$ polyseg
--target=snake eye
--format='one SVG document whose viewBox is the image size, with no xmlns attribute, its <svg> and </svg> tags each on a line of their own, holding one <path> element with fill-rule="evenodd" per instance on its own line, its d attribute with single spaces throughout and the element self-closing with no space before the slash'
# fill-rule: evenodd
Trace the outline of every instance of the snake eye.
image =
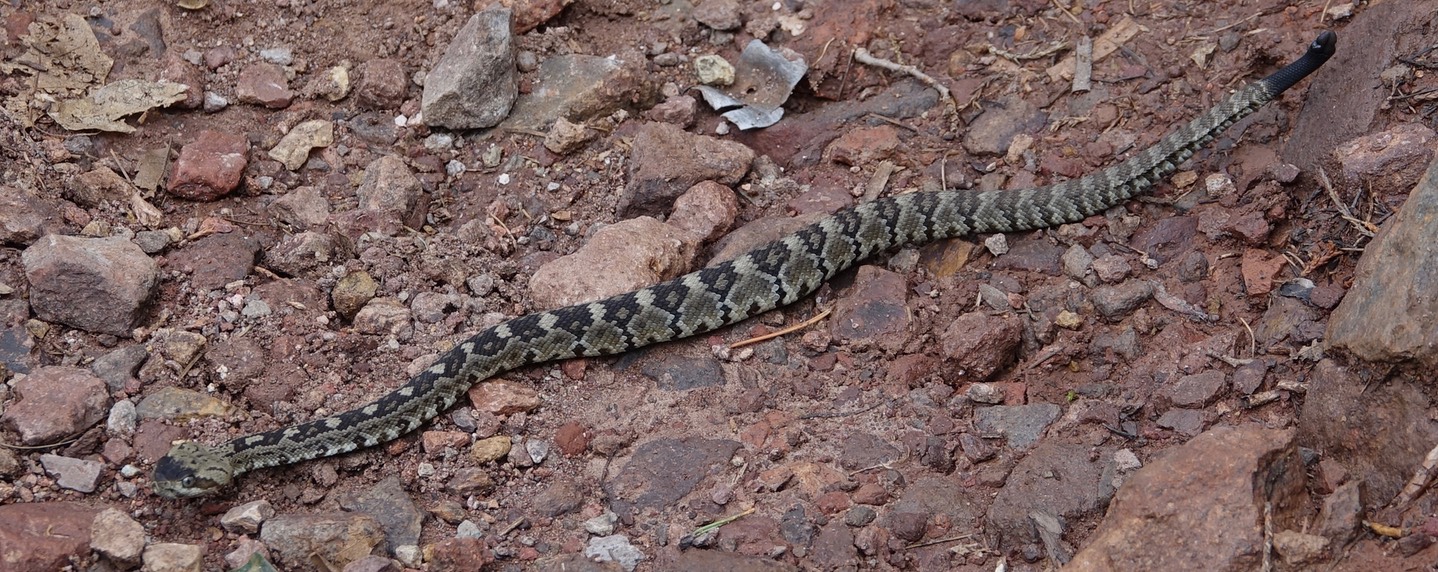
<svg viewBox="0 0 1438 572">
<path fill-rule="evenodd" d="M 186 488 L 192 488 L 195 483 L 195 478 L 192 476 L 186 476 L 181 481 L 182 486 Z"/>
</svg>

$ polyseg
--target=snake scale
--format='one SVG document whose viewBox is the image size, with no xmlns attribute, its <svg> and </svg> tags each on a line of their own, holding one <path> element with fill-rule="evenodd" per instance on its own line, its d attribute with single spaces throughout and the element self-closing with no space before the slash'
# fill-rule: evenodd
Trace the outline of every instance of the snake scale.
<svg viewBox="0 0 1438 572">
<path fill-rule="evenodd" d="M 1243 87 L 1195 119 L 1121 163 L 1083 177 L 1037 188 L 1003 191 L 944 190 L 888 197 L 848 208 L 732 260 L 649 287 L 597 301 L 522 316 L 487 329 L 463 341 L 401 387 L 371 403 L 346 412 L 276 430 L 240 437 L 214 447 L 190 441 L 178 442 L 155 466 L 152 488 L 163 497 L 178 498 L 213 494 L 245 472 L 335 455 L 393 440 L 411 431 L 453 405 L 475 382 L 524 365 L 582 356 L 605 356 L 709 331 L 799 300 L 840 272 L 873 255 L 898 246 L 978 233 L 1016 232 L 1080 221 L 1141 193 L 1222 132 L 1319 68 L 1336 50 L 1336 34 L 1323 31 L 1299 59 L 1263 79 Z"/>
</svg>

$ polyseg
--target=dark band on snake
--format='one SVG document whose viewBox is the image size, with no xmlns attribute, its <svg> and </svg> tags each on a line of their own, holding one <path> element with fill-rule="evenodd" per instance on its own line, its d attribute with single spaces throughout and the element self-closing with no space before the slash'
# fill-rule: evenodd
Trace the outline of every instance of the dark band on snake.
<svg viewBox="0 0 1438 572">
<path fill-rule="evenodd" d="M 815 291 L 825 281 L 861 261 L 892 248 L 973 234 L 1024 231 L 1080 221 L 1134 197 L 1168 174 L 1233 123 L 1256 110 L 1322 66 L 1336 50 L 1336 34 L 1323 31 L 1300 59 L 1259 81 L 1243 87 L 1206 112 L 1121 163 L 1084 177 L 1037 188 L 1003 191 L 946 190 L 889 197 L 848 208 L 732 260 L 646 288 L 597 301 L 521 316 L 483 331 L 462 342 L 400 388 L 364 406 L 332 416 L 276 430 L 244 436 L 214 447 L 189 441 L 179 443 L 155 465 L 153 488 L 161 496 L 176 498 L 213 494 L 245 472 L 340 454 L 396 439 L 448 409 L 477 381 L 522 366 L 575 357 L 612 355 L 656 343 L 684 338 L 719 328 L 798 300 Z"/>
</svg>

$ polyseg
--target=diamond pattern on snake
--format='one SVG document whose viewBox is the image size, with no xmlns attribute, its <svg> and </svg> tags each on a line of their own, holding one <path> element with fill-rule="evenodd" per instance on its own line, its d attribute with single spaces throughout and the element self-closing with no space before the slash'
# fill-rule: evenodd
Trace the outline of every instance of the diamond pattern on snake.
<svg viewBox="0 0 1438 572">
<path fill-rule="evenodd" d="M 281 429 L 240 437 L 219 445 L 182 441 L 157 463 L 153 475 L 154 492 L 172 499 L 217 493 L 245 472 L 345 453 L 396 439 L 448 409 L 475 383 L 514 368 L 573 357 L 613 355 L 655 343 L 676 340 L 719 328 L 794 302 L 816 291 L 822 283 L 857 263 L 889 249 L 971 234 L 1017 232 L 1076 222 L 1133 198 L 1167 175 L 1232 124 L 1252 113 L 1321 67 L 1336 50 L 1336 34 L 1323 31 L 1299 59 L 1264 78 L 1240 88 L 1218 104 L 1122 162 L 1086 176 L 1038 188 L 1002 191 L 944 190 L 887 197 L 848 208 L 732 260 L 659 284 L 602 300 L 521 316 L 473 335 L 395 391 L 359 408 Z"/>
</svg>

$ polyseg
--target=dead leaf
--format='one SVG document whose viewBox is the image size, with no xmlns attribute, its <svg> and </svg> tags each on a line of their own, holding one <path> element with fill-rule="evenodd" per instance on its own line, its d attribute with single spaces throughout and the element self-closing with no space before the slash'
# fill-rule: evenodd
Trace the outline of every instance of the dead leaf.
<svg viewBox="0 0 1438 572">
<path fill-rule="evenodd" d="M 122 121 L 124 117 L 175 103 L 185 99 L 186 85 L 166 82 L 154 82 L 136 79 L 127 79 L 108 84 L 84 98 L 61 101 L 57 109 L 48 114 L 64 128 L 73 131 L 96 130 L 132 133 L 136 128 Z"/>
<path fill-rule="evenodd" d="M 67 14 L 58 20 L 44 17 L 30 24 L 27 34 L 20 38 L 27 50 L 14 59 L 0 59 L 0 73 L 29 78 L 25 89 L 6 99 L 4 105 L 27 127 L 31 127 L 50 102 L 81 97 L 96 85 L 103 84 L 113 65 L 113 60 L 103 53 L 92 30 L 83 17 L 75 14 Z"/>
</svg>

